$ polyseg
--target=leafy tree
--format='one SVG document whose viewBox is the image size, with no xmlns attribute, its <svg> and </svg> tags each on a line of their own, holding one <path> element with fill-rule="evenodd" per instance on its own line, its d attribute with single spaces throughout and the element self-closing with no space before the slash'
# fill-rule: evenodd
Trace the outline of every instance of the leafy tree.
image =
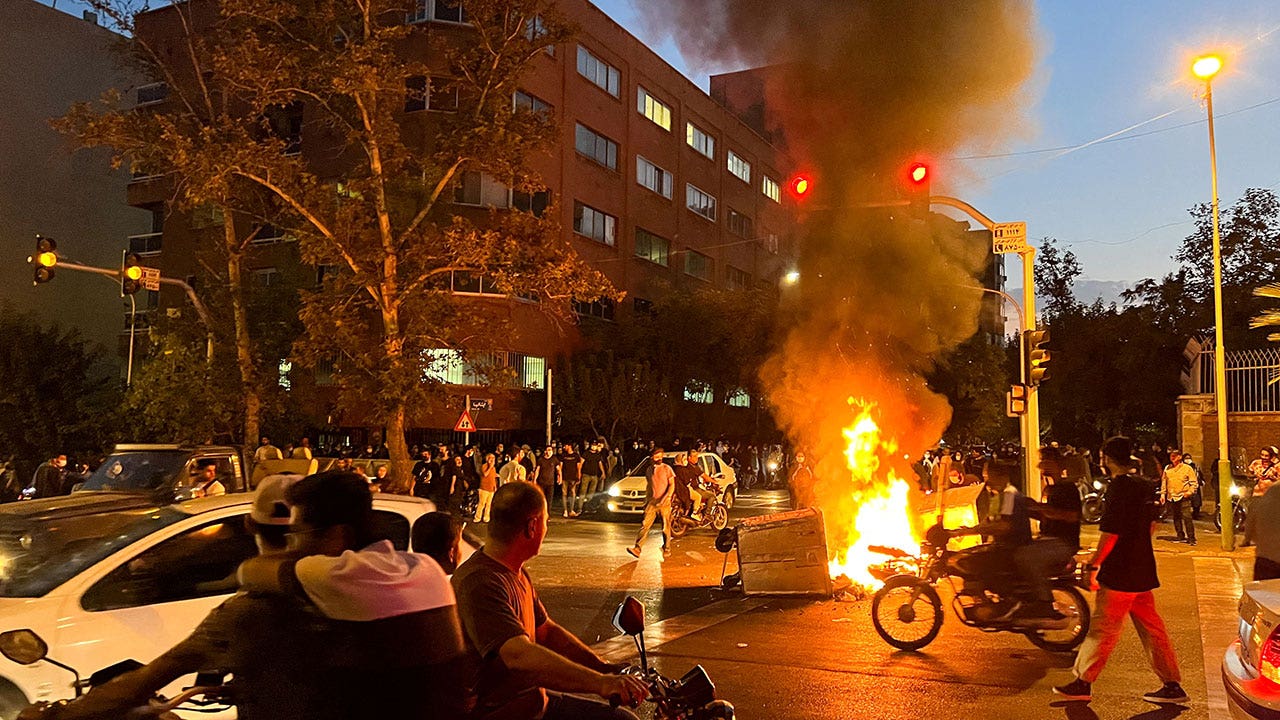
<svg viewBox="0 0 1280 720">
<path fill-rule="evenodd" d="M 112 441 L 120 403 L 119 385 L 105 350 L 88 344 L 77 332 L 41 326 L 31 317 L 6 306 L 0 309 L 0 331 L 6 340 L 0 347 L 0 383 L 5 389 L 0 405 L 0 456 L 14 464 L 20 481 L 28 480 L 39 463 L 59 452 L 82 457 L 100 452 Z"/>
<path fill-rule="evenodd" d="M 1034 269 L 1037 297 L 1042 300 L 1040 310 L 1041 314 L 1051 318 L 1064 316 L 1080 310 L 1080 303 L 1075 299 L 1073 291 L 1075 282 L 1083 272 L 1073 251 L 1061 249 L 1054 238 L 1045 237 L 1036 251 L 1036 261 Z"/>
<path fill-rule="evenodd" d="M 124 426 L 130 428 L 130 439 L 136 441 L 193 443 L 226 442 L 237 436 L 242 407 L 237 396 L 234 370 L 223 356 L 209 364 L 201 346 L 178 332 L 159 333 L 150 351 L 148 361 L 135 371 L 132 384 L 126 395 L 123 410 Z"/>
<path fill-rule="evenodd" d="M 648 361 L 617 358 L 611 351 L 593 353 L 578 353 L 563 365 L 555 390 L 555 401 L 563 407 L 569 422 L 565 429 L 571 432 L 589 432 L 594 437 L 605 436 L 615 446 L 620 446 L 623 438 L 669 431 L 674 406 L 670 381 L 658 373 Z"/>
</svg>

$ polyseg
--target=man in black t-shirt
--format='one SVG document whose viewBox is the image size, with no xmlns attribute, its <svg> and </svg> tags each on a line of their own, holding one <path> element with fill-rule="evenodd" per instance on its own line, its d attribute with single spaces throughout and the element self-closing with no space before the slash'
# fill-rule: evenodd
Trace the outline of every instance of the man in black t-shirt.
<svg viewBox="0 0 1280 720">
<path fill-rule="evenodd" d="M 565 500 L 565 517 L 577 517 L 581 513 L 585 499 L 580 497 L 582 458 L 575 450 L 572 444 L 566 443 L 560 455 L 561 468 L 560 472 Z"/>
<path fill-rule="evenodd" d="M 580 640 L 550 619 L 523 565 L 538 555 L 547 529 L 547 507 L 541 491 L 531 483 L 514 483 L 502 486 L 494 495 L 486 544 L 459 567 L 452 579 L 462 623 L 469 670 L 475 671 L 470 686 L 477 696 L 474 720 L 493 718 L 540 718 L 544 720 L 636 720 L 633 712 L 583 695 L 595 695 L 606 700 L 615 696 L 623 705 L 636 705 L 648 695 L 647 684 L 634 676 L 617 674 L 618 668 L 605 662 Z"/>
<path fill-rule="evenodd" d="M 555 488 L 561 484 L 560 469 L 560 460 L 555 456 L 554 447 L 546 446 L 536 460 L 534 473 L 532 477 L 534 481 L 542 490 L 549 508 L 552 506 L 555 495 Z M 567 513 L 567 504 L 564 509 Z"/>
<path fill-rule="evenodd" d="M 602 443 L 597 441 L 585 444 L 581 455 L 582 459 L 581 476 L 582 476 L 581 495 L 584 503 L 589 502 L 592 496 L 601 491 L 601 486 L 606 473 L 604 465 L 605 451 Z"/>
<path fill-rule="evenodd" d="M 1127 437 L 1113 437 L 1103 446 L 1104 467 L 1112 479 L 1107 490 L 1105 511 L 1100 523 L 1101 536 L 1090 566 L 1098 568 L 1096 578 L 1090 572 L 1090 583 L 1098 590 L 1089 633 L 1079 650 L 1074 667 L 1075 681 L 1054 688 L 1054 692 L 1074 700 L 1090 700 L 1091 685 L 1101 673 L 1121 634 L 1126 616 L 1132 618 L 1153 669 L 1163 683 L 1161 688 L 1142 697 L 1151 703 L 1185 704 L 1189 699 L 1180 685 L 1180 668 L 1165 625 L 1156 608 L 1152 590 L 1159 586 L 1151 539 L 1155 528 L 1155 484 L 1138 475 L 1141 463 L 1133 457 L 1133 444 Z"/>
<path fill-rule="evenodd" d="M 1033 617 L 1062 618 L 1053 605 L 1052 590 L 1048 581 L 1055 573 L 1062 571 L 1079 547 L 1080 523 L 1082 504 L 1077 486 L 1065 478 L 1065 469 L 1055 448 L 1046 448 L 1039 467 L 1045 483 L 1043 503 L 1028 502 L 1030 515 L 1041 521 L 1041 533 L 1039 538 L 1015 552 L 1014 558 L 1023 576 L 1033 578 L 1034 598 L 1024 614 Z"/>
</svg>

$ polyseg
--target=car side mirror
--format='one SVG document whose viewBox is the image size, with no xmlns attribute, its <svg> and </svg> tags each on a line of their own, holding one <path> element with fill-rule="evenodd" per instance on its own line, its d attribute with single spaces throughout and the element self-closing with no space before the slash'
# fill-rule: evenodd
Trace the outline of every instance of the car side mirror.
<svg viewBox="0 0 1280 720">
<path fill-rule="evenodd" d="M 0 633 L 0 654 L 19 665 L 32 665 L 46 658 L 48 651 L 47 643 L 31 629 L 20 629 Z"/>
<path fill-rule="evenodd" d="M 629 595 L 619 606 L 613 618 L 613 624 L 616 629 L 630 636 L 637 636 L 644 632 L 645 624 L 645 610 L 643 604 Z"/>
</svg>

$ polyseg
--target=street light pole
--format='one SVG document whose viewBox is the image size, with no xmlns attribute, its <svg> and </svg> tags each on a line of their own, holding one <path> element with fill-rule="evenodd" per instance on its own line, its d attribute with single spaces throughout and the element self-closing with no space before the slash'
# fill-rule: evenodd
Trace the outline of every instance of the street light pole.
<svg viewBox="0 0 1280 720">
<path fill-rule="evenodd" d="M 1217 466 L 1219 499 L 1218 510 L 1222 524 L 1221 545 L 1223 550 L 1230 551 L 1234 549 L 1234 518 L 1230 500 L 1233 483 L 1229 449 L 1227 416 L 1228 410 L 1227 396 L 1222 287 L 1222 271 L 1218 179 L 1212 95 L 1212 80 L 1222 68 L 1222 59 L 1214 54 L 1195 59 L 1192 66 L 1193 74 L 1204 81 L 1208 126 L 1211 172 L 1212 249 L 1213 253 L 1215 338 L 1214 366 L 1218 445 L 1218 457 Z"/>
</svg>

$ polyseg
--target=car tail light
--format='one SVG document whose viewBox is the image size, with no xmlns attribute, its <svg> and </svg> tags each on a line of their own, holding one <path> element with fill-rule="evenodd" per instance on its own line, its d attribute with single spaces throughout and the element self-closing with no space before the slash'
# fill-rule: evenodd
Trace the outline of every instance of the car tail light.
<svg viewBox="0 0 1280 720">
<path fill-rule="evenodd" d="M 1274 683 L 1280 684 L 1280 628 L 1276 628 L 1262 644 L 1260 649 L 1259 668 L 1259 674 Z"/>
</svg>

